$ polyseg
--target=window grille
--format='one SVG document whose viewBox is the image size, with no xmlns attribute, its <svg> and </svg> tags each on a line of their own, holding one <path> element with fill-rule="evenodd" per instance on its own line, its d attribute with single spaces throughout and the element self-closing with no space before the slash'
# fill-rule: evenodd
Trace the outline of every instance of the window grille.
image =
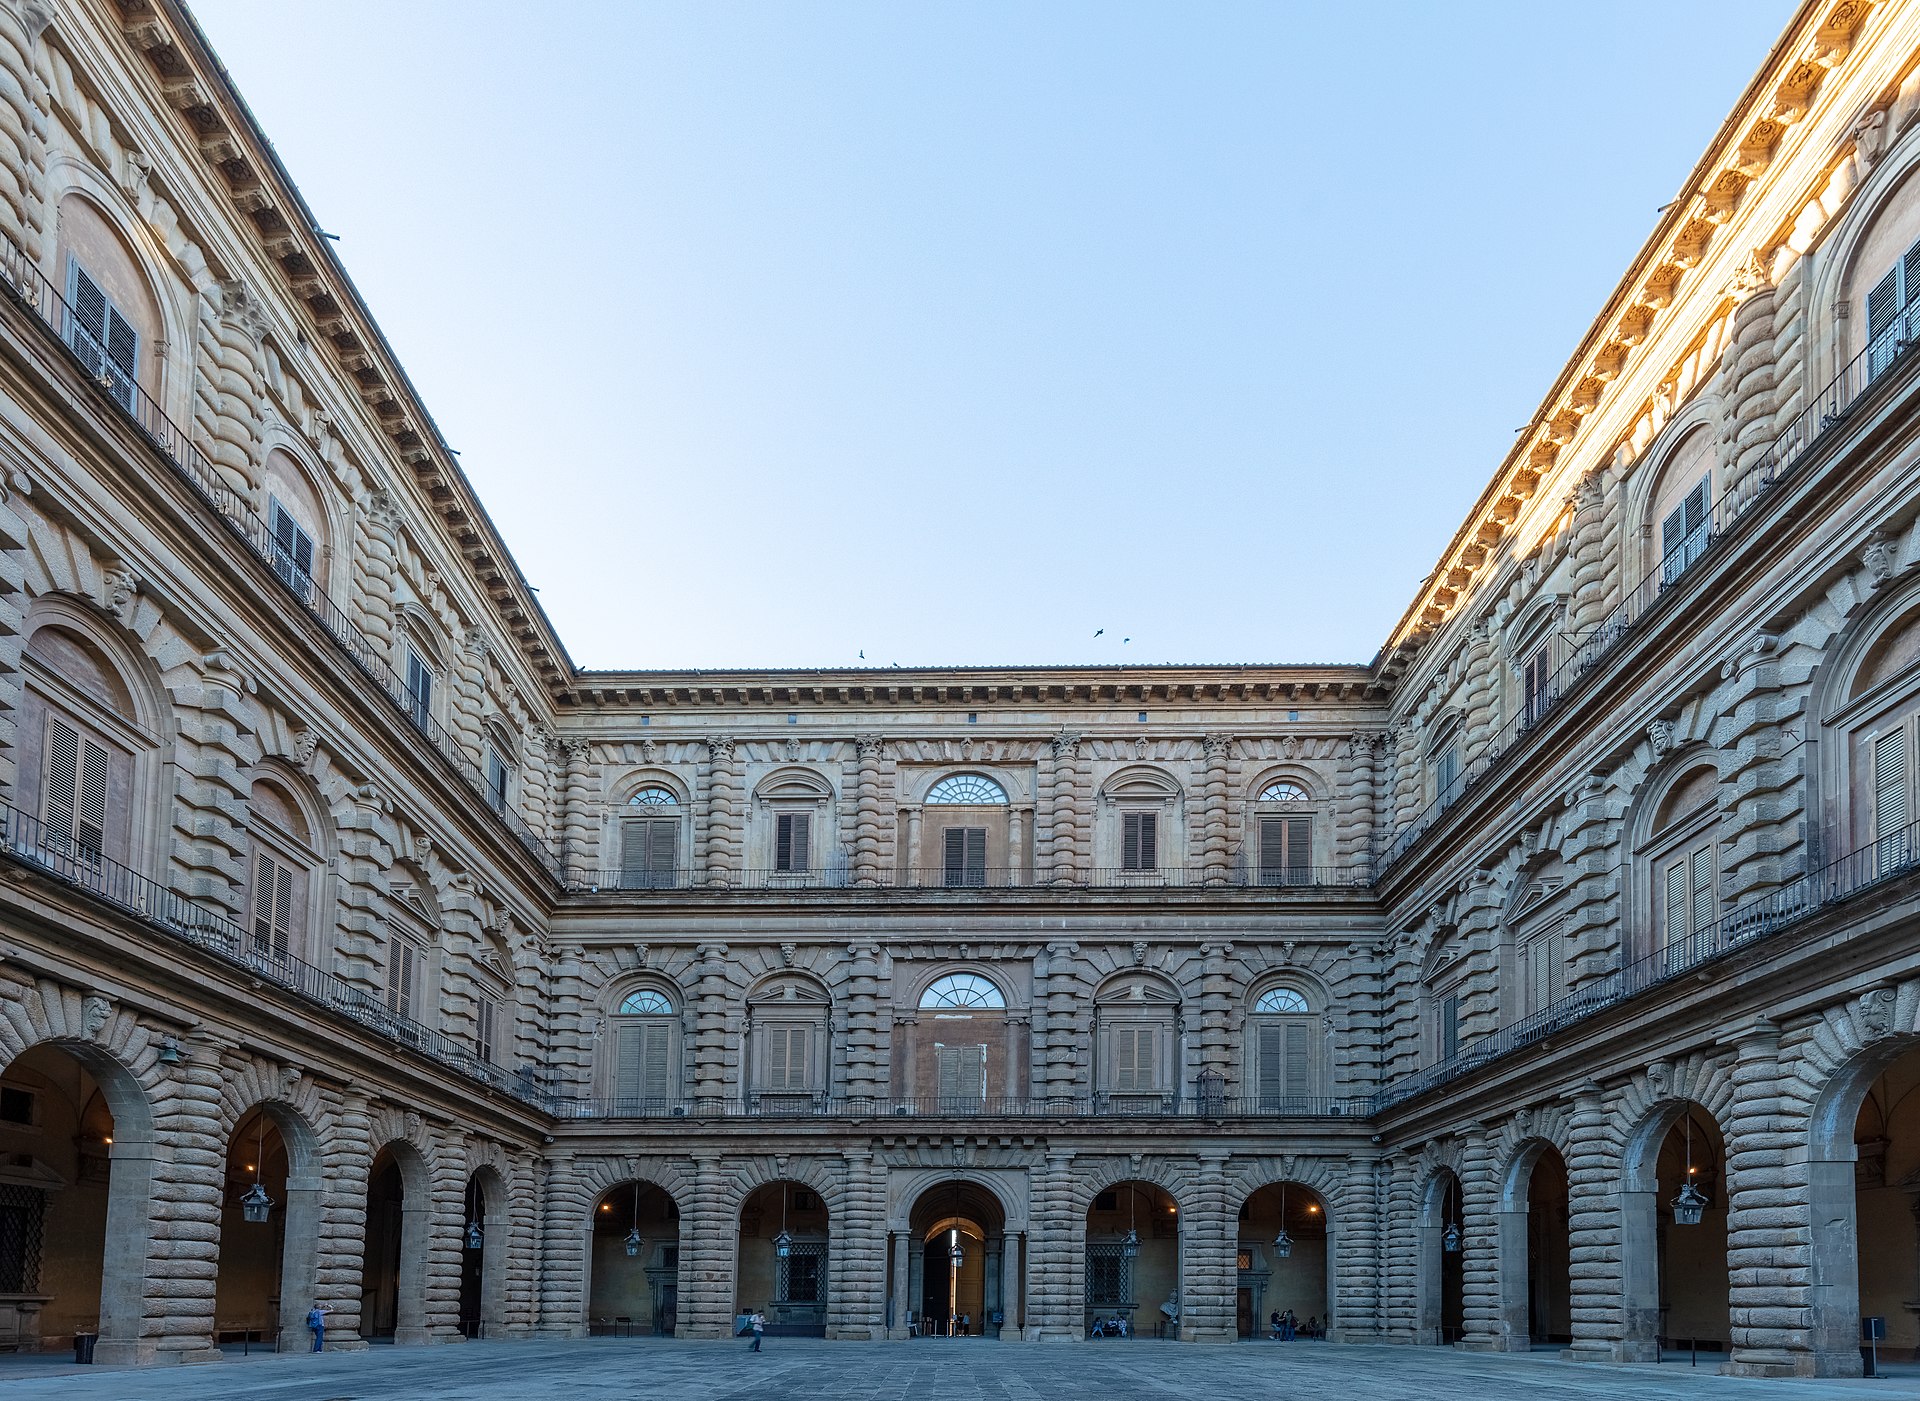
<svg viewBox="0 0 1920 1401">
<path fill-rule="evenodd" d="M 1124 1245 L 1116 1243 L 1090 1243 L 1087 1247 L 1086 1272 L 1086 1303 L 1096 1308 L 1133 1304 L 1132 1261 L 1126 1256 Z"/>
<path fill-rule="evenodd" d="M 826 1276 L 827 1244 L 820 1242 L 793 1242 L 787 1256 L 777 1260 L 776 1303 L 823 1303 L 822 1284 Z"/>
<path fill-rule="evenodd" d="M 44 1224 L 45 1194 L 37 1188 L 0 1183 L 0 1294 L 29 1294 L 37 1292 L 39 1286 Z"/>
<path fill-rule="evenodd" d="M 925 800 L 928 805 L 1005 805 L 1008 801 L 1007 794 L 999 784 L 984 776 L 975 774 L 960 774 L 942 779 L 930 789 Z"/>
</svg>

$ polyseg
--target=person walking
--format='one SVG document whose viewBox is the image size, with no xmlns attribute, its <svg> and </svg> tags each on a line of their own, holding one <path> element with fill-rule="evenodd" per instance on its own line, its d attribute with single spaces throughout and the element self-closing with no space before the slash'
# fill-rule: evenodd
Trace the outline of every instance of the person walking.
<svg viewBox="0 0 1920 1401">
<path fill-rule="evenodd" d="M 313 1340 L 312 1351 L 318 1353 L 324 1350 L 325 1315 L 331 1311 L 330 1307 L 315 1300 L 306 1317 L 306 1325 L 312 1333 Z"/>
<path fill-rule="evenodd" d="M 750 1317 L 749 1324 L 752 1335 L 749 1351 L 757 1353 L 762 1351 L 762 1342 L 766 1324 L 765 1316 L 756 1310 Z"/>
</svg>

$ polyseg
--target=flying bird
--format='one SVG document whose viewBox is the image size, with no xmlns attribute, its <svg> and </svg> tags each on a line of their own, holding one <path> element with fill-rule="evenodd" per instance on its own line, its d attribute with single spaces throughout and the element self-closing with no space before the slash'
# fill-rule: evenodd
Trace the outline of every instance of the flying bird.
<svg viewBox="0 0 1920 1401">
<path fill-rule="evenodd" d="M 1096 638 L 1104 634 L 1104 627 L 1098 630 L 1092 635 Z"/>
<path fill-rule="evenodd" d="M 859 651 L 859 658 L 864 660 L 865 656 L 863 649 Z"/>
<path fill-rule="evenodd" d="M 1123 637 L 1123 646 L 1131 641 L 1130 637 Z"/>
</svg>

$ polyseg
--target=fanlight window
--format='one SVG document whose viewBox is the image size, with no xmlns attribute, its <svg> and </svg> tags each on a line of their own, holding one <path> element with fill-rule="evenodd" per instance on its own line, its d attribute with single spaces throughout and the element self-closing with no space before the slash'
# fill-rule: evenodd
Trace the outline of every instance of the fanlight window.
<svg viewBox="0 0 1920 1401">
<path fill-rule="evenodd" d="M 668 789 L 658 786 L 649 786 L 641 789 L 629 799 L 629 806 L 652 808 L 678 807 L 677 797 Z"/>
<path fill-rule="evenodd" d="M 1308 793 L 1298 785 L 1292 782 L 1283 780 L 1270 784 L 1259 795 L 1257 801 L 1262 804 L 1301 803 L 1310 801 Z"/>
<path fill-rule="evenodd" d="M 653 989 L 640 989 L 628 995 L 619 1007 L 622 1015 L 654 1015 L 671 1014 L 673 1010 L 671 1002 L 663 993 Z"/>
<path fill-rule="evenodd" d="M 1302 994 L 1292 988 L 1278 987 L 1267 990 L 1258 998 L 1254 1009 L 1255 1013 L 1306 1013 L 1310 1009 Z"/>
<path fill-rule="evenodd" d="M 1004 805 L 1009 801 L 1003 788 L 992 780 L 980 775 L 962 774 L 948 777 L 936 783 L 929 792 L 925 801 L 930 805 Z"/>
<path fill-rule="evenodd" d="M 1005 1008 L 1004 1000 L 998 988 L 990 981 L 976 974 L 961 973 L 942 976 L 930 985 L 922 995 L 919 1005 L 923 1008 L 973 1008 L 992 1009 Z"/>
</svg>

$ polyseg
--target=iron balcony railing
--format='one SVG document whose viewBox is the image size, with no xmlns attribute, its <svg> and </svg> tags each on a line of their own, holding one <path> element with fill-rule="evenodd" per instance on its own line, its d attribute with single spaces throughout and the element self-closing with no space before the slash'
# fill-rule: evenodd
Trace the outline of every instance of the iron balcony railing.
<svg viewBox="0 0 1920 1401">
<path fill-rule="evenodd" d="M 1502 767 L 1528 734 L 1582 684 L 1639 624 L 1677 592 L 1676 587 L 1708 555 L 1716 553 L 1734 527 L 1781 484 L 1791 479 L 1813 446 L 1844 419 L 1866 390 L 1899 364 L 1908 361 L 1920 339 L 1920 324 L 1909 324 L 1909 317 L 1920 318 L 1920 302 L 1853 359 L 1775 439 L 1753 469 L 1719 495 L 1706 519 L 1684 537 L 1620 602 L 1596 628 L 1575 636 L 1570 651 L 1540 689 L 1483 749 L 1470 757 L 1419 814 L 1397 832 L 1381 854 L 1375 876 L 1383 875 L 1435 827 L 1441 816 L 1483 778 Z"/>
<path fill-rule="evenodd" d="M 0 237 L 0 284 L 32 314 L 42 330 L 114 407 L 126 416 L 165 463 L 273 573 L 287 593 L 318 623 L 353 663 L 430 744 L 538 862 L 557 882 L 561 863 L 544 841 L 487 783 L 475 762 L 406 687 L 391 665 L 344 610 L 307 574 L 246 500 L 226 483 L 191 439 L 113 359 L 85 327 L 53 283 L 10 237 Z"/>
<path fill-rule="evenodd" d="M 1370 868 L 1363 866 L 1299 867 L 1273 871 L 1255 871 L 1223 866 L 1138 870 L 1118 868 L 1058 869 L 1054 875 L 1012 868 L 894 870 L 851 870 L 843 867 L 800 871 L 757 868 L 732 870 L 711 866 L 648 871 L 603 871 L 569 868 L 564 875 L 567 889 L 580 894 L 668 891 L 949 891 L 1035 889 L 1042 890 L 1283 889 L 1367 888 L 1371 881 Z"/>
<path fill-rule="evenodd" d="M 1252 1096 L 1111 1095 L 1034 1097 L 876 1097 L 811 1094 L 759 1093 L 740 1098 L 555 1097 L 548 1102 L 553 1118 L 567 1120 L 632 1119 L 896 1119 L 1008 1118 L 1031 1119 L 1260 1119 L 1282 1117 L 1365 1119 L 1371 1111 L 1371 1098 L 1286 1095 Z"/>
<path fill-rule="evenodd" d="M 1812 914 L 1920 867 L 1920 822 L 1852 852 L 1735 908 L 1708 926 L 1633 961 L 1555 1001 L 1542 1010 L 1473 1043 L 1427 1069 L 1397 1081 L 1376 1096 L 1376 1109 L 1383 1109 L 1450 1082 L 1512 1052 L 1556 1034 L 1594 1014 L 1788 928 Z"/>
<path fill-rule="evenodd" d="M 74 841 L 73 837 L 11 807 L 0 806 L 0 853 L 71 886 L 78 887 L 139 918 L 170 937 L 203 950 L 265 982 L 272 983 L 308 1003 L 344 1016 L 384 1039 L 409 1048 L 457 1072 L 540 1109 L 551 1100 L 541 1071 L 531 1065 L 510 1069 L 492 1063 L 473 1048 L 391 1009 L 376 995 L 255 938 L 221 912 L 187 898 Z"/>
</svg>

